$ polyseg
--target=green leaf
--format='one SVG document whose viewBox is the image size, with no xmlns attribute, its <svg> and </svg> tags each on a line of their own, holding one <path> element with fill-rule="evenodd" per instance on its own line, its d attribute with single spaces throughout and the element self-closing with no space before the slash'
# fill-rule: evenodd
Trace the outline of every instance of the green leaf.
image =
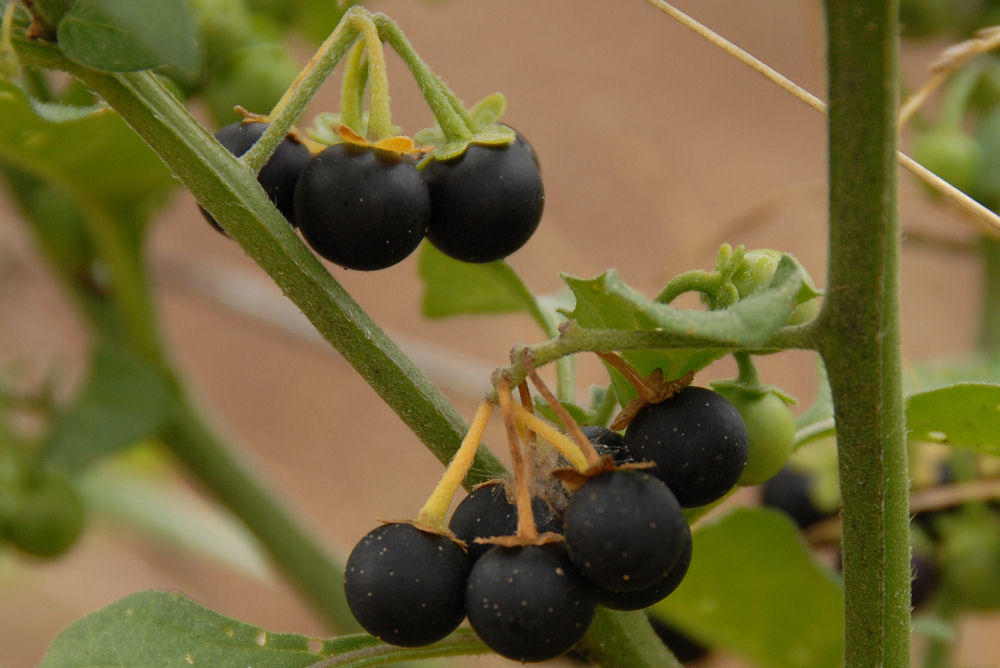
<svg viewBox="0 0 1000 668">
<path fill-rule="evenodd" d="M 678 589 L 652 608 L 652 612 L 703 643 L 737 653 L 757 665 L 772 668 L 834 668 L 842 665 L 843 602 L 841 586 L 837 578 L 817 561 L 790 520 L 779 512 L 759 508 L 740 508 L 695 530 L 691 568 Z"/>
<path fill-rule="evenodd" d="M 906 406 L 907 424 L 911 439 L 939 442 L 1000 456 L 1000 385 L 983 383 L 964 383 L 915 394 L 909 397 Z"/>
<path fill-rule="evenodd" d="M 156 666 L 160 668 L 188 668 L 192 666 L 274 668 L 300 668 L 320 663 L 327 667 L 358 668 L 395 663 L 406 660 L 468 654 L 481 654 L 489 652 L 468 628 L 459 630 L 437 643 L 417 648 L 397 647 L 383 643 L 369 635 L 359 634 L 324 640 L 291 633 L 275 633 L 230 618 L 200 606 L 181 594 L 151 590 L 130 595 L 78 620 L 62 631 L 49 646 L 38 668 L 103 668 L 113 666 Z"/>
<path fill-rule="evenodd" d="M 116 72 L 135 71 L 166 65 L 174 66 L 183 73 L 193 73 L 198 64 L 197 46 L 192 23 L 184 0 L 161 0 L 141 2 L 136 0 L 77 0 L 60 21 L 57 31 L 58 44 L 68 58 L 97 69 Z"/>
<path fill-rule="evenodd" d="M 309 645 L 324 645 L 304 636 L 287 633 L 272 633 L 229 618 L 200 606 L 178 593 L 148 591 L 131 595 L 73 623 L 55 638 L 40 664 L 41 668 L 79 668 L 113 666 L 154 666 L 186 668 L 192 666 L 253 666 L 257 668 L 298 668 L 315 663 L 324 655 L 311 650 Z"/>
<path fill-rule="evenodd" d="M 432 318 L 438 318 L 470 314 L 497 314 L 523 311 L 532 312 L 536 307 L 535 299 L 513 268 L 501 261 L 479 264 L 462 262 L 449 257 L 427 242 L 420 248 L 418 270 L 424 286 L 422 309 L 425 316 Z"/>
<path fill-rule="evenodd" d="M 590 280 L 564 275 L 563 279 L 576 297 L 576 306 L 565 315 L 585 328 L 636 330 L 661 330 L 689 336 L 705 336 L 740 347 L 753 348 L 762 344 L 784 324 L 795 307 L 803 282 L 801 272 L 793 259 L 784 255 L 769 285 L 741 300 L 730 308 L 712 311 L 677 308 L 648 299 L 622 281 L 614 269 Z M 661 368 L 666 379 L 677 379 L 691 371 L 697 371 L 723 356 L 725 351 L 701 348 L 628 352 L 623 355 L 643 376 Z M 615 371 L 612 380 L 619 402 L 625 406 L 634 396 L 634 388 Z"/>
<path fill-rule="evenodd" d="M 57 111 L 50 104 L 39 108 L 45 116 L 40 115 L 24 91 L 13 83 L 0 80 L 0 161 L 60 186 L 88 211 L 99 209 L 105 213 L 111 212 L 134 223 L 149 216 L 176 184 L 163 164 L 132 130 L 111 109 L 88 107 L 83 110 L 63 108 Z"/>
<path fill-rule="evenodd" d="M 59 415 L 44 449 L 44 455 L 50 464 L 62 470 L 74 472 L 154 434 L 167 419 L 171 394 L 158 373 L 132 351 L 122 346 L 103 341 L 97 344 L 92 360 L 88 381 L 74 404 Z"/>
</svg>

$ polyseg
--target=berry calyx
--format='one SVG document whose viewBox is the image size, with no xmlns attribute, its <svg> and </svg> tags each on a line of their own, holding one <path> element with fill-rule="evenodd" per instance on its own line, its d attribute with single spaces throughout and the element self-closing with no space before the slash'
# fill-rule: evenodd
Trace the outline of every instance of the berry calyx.
<svg viewBox="0 0 1000 668">
<path fill-rule="evenodd" d="M 690 541 L 690 531 L 682 510 L 673 493 L 659 479 L 640 471 L 616 470 L 595 475 L 574 493 L 564 516 L 564 528 L 569 556 L 581 574 L 599 587 L 613 591 L 634 591 L 651 587 L 664 578 L 678 560 L 686 543 Z"/>
<path fill-rule="evenodd" d="M 430 200 L 427 188 L 415 166 L 398 153 L 345 143 L 327 147 L 311 159 L 303 171 L 296 188 L 294 200 L 297 222 L 304 238 L 319 255 L 345 268 L 361 270 L 377 270 L 396 264 L 416 249 L 423 237 L 430 213 Z"/>
<path fill-rule="evenodd" d="M 465 604 L 470 624 L 482 641 L 500 655 L 516 661 L 529 662 L 548 660 L 566 652 L 582 638 L 592 621 L 596 605 L 594 590 L 576 571 L 561 544 L 551 544 L 513 547 L 495 546 L 476 562 L 469 576 L 465 594 Z"/>
<path fill-rule="evenodd" d="M 740 414 L 730 402 L 717 393 L 703 387 L 687 386 L 665 401 L 648 405 L 638 411 L 625 432 L 626 445 L 635 462 L 650 461 L 657 465 L 648 471 L 666 483 L 683 507 L 698 507 L 719 499 L 734 487 L 746 464 L 748 449 L 748 432 Z"/>
<path fill-rule="evenodd" d="M 502 259 L 522 247 L 538 227 L 544 205 L 544 190 L 537 158 L 524 139 L 503 145 L 470 144 L 462 155 L 446 160 L 429 160 L 422 172 L 430 194 L 431 208 L 427 229 L 428 240 L 446 255 L 465 262 L 483 263 Z"/>
<path fill-rule="evenodd" d="M 356 619 L 366 631 L 386 642 L 402 646 L 421 646 L 440 640 L 457 628 L 464 617 L 464 590 L 472 562 L 463 548 L 455 541 L 441 534 L 421 529 L 410 523 L 389 523 L 372 530 L 353 548 L 345 568 L 344 586 L 348 604 Z"/>
</svg>

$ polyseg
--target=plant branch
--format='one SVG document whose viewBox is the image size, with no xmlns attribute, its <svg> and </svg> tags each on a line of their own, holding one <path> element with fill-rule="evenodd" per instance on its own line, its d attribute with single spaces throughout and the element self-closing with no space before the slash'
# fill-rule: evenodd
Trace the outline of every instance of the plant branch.
<svg viewBox="0 0 1000 668">
<path fill-rule="evenodd" d="M 828 290 L 818 321 L 822 338 L 819 349 L 829 373 L 835 411 L 843 504 L 845 603 L 845 666 L 904 666 L 909 662 L 910 583 L 906 443 L 901 378 L 898 285 L 899 236 L 895 170 L 898 5 L 892 0 L 826 2 L 828 48 L 830 227 Z"/>
</svg>

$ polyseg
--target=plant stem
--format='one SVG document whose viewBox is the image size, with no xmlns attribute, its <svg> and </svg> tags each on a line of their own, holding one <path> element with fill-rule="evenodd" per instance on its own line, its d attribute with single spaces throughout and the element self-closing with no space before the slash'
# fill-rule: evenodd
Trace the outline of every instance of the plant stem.
<svg viewBox="0 0 1000 668">
<path fill-rule="evenodd" d="M 228 448 L 220 437 L 208 426 L 185 389 L 174 378 L 172 385 L 176 395 L 176 408 L 173 420 L 163 432 L 164 442 L 206 489 L 234 513 L 262 543 L 279 570 L 308 602 L 338 631 L 353 631 L 359 628 L 347 605 L 342 584 L 343 566 L 334 560 L 301 521 L 301 515 L 285 507 L 276 494 L 266 488 L 259 477 L 244 461 Z"/>
<path fill-rule="evenodd" d="M 376 14 L 373 18 L 380 35 L 397 53 L 406 63 L 414 77 L 438 124 L 448 141 L 467 141 L 472 135 L 472 122 L 461 103 L 454 104 L 457 100 L 437 76 L 418 55 L 397 24 L 390 18 L 382 14 Z"/>
<path fill-rule="evenodd" d="M 66 69 L 97 91 L 150 145 L 254 261 L 264 269 L 323 335 L 376 391 L 438 459 L 445 464 L 452 458 L 468 428 L 463 418 L 440 392 L 336 281 L 272 205 L 251 172 L 209 136 L 206 131 L 151 73 L 109 75 L 65 62 Z M 467 487 L 504 474 L 503 466 L 485 448 L 481 448 L 466 483 Z"/>
<path fill-rule="evenodd" d="M 612 611 L 599 606 L 589 630 L 579 646 L 590 660 L 606 668 L 684 668 L 681 664 L 664 645 L 650 626 L 647 615 L 644 611 L 634 611 L 628 612 Z"/>
<path fill-rule="evenodd" d="M 363 136 L 366 132 L 363 117 L 363 100 L 368 78 L 368 69 L 365 57 L 365 44 L 363 40 L 357 40 L 348 54 L 345 62 L 340 105 L 341 123 L 352 129 L 356 133 Z"/>
<path fill-rule="evenodd" d="M 979 330 L 977 343 L 980 351 L 990 354 L 1000 353 L 1000 240 L 984 235 L 980 241 L 982 273 L 981 283 L 982 295 L 980 302 Z"/>
<path fill-rule="evenodd" d="M 910 585 L 906 437 L 902 399 L 898 299 L 898 265 L 899 243 L 895 180 L 898 4 L 893 0 L 827 1 L 826 20 L 828 50 L 830 226 L 828 291 L 820 317 L 820 351 L 829 373 L 836 418 L 844 522 L 843 549 L 845 589 L 845 666 L 906 666 L 909 661 L 909 617 Z"/>
</svg>

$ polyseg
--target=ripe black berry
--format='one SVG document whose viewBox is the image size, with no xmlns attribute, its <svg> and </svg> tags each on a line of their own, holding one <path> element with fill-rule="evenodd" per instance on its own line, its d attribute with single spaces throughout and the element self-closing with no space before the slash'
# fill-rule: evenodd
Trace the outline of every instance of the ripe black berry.
<svg viewBox="0 0 1000 668">
<path fill-rule="evenodd" d="M 449 523 L 449 529 L 461 540 L 466 543 L 469 556 L 476 561 L 493 546 L 485 543 L 476 543 L 474 539 L 514 535 L 517 530 L 517 508 L 509 499 L 503 482 L 498 481 L 477 487 L 458 504 Z M 540 498 L 534 497 L 532 501 L 532 508 L 538 533 L 551 532 L 562 533 L 562 522 L 550 506 Z"/>
<path fill-rule="evenodd" d="M 593 444 L 598 454 L 602 456 L 611 456 L 615 464 L 620 466 L 631 461 L 623 436 L 617 432 L 602 426 L 583 426 L 582 430 L 587 439 Z"/>
<path fill-rule="evenodd" d="M 364 629 L 385 642 L 403 646 L 420 646 L 434 642 L 446 636 L 458 626 L 464 617 L 464 590 L 471 563 L 465 552 L 457 543 L 442 535 L 421 530 L 408 523 L 393 523 L 381 526 L 368 533 L 354 548 L 345 567 L 345 593 L 351 611 Z"/>
<path fill-rule="evenodd" d="M 593 589 L 576 571 L 560 544 L 547 544 L 540 546 L 509 547 L 495 546 L 474 564 L 466 589 L 466 609 L 470 623 L 477 634 L 490 648 L 505 657 L 521 662 L 542 661 L 558 656 L 576 644 L 586 632 L 593 617 L 596 604 Z"/>
<path fill-rule="evenodd" d="M 690 531 L 680 506 L 672 493 L 660 480 L 640 471 L 611 471 L 594 476 L 573 494 L 564 517 L 564 528 L 569 555 L 581 574 L 601 588 L 616 591 L 633 591 L 648 588 L 662 579 L 677 562 L 686 543 L 690 538 Z"/>
<path fill-rule="evenodd" d="M 431 214 L 426 236 L 439 250 L 458 260 L 480 263 L 502 259 L 522 247 L 537 229 L 544 205 L 544 190 L 537 160 L 528 143 L 521 139 L 505 146 L 470 145 L 462 155 L 446 161 L 431 160 L 422 172 L 431 196 Z"/>
<path fill-rule="evenodd" d="M 635 591 L 617 592 L 604 589 L 598 589 L 598 602 L 608 608 L 618 610 L 636 610 L 645 608 L 654 604 L 671 594 L 680 584 L 689 569 L 692 555 L 692 540 L 689 532 L 680 556 L 674 565 L 661 580 L 649 587 Z"/>
<path fill-rule="evenodd" d="M 312 158 L 303 171 L 296 188 L 294 200 L 297 222 L 304 238 L 317 254 L 348 269 L 371 270 L 386 268 L 403 260 L 418 246 L 424 235 L 430 211 L 430 200 L 427 188 L 415 166 L 404 157 L 392 152 L 344 143 L 329 147 Z"/>
<path fill-rule="evenodd" d="M 748 450 L 748 433 L 740 414 L 730 402 L 720 395 L 706 388 L 687 386 L 667 400 L 641 408 L 626 429 L 625 442 L 634 461 L 652 461 L 657 465 L 648 471 L 666 483 L 683 507 L 697 507 L 719 499 L 735 485 L 746 465 Z"/>
<path fill-rule="evenodd" d="M 814 486 L 814 481 L 811 477 L 786 466 L 763 485 L 762 494 L 762 504 L 767 507 L 779 510 L 789 515 L 800 529 L 805 529 L 831 516 L 832 512 L 827 512 L 818 508 L 812 499 L 811 490 Z"/>
<path fill-rule="evenodd" d="M 311 157 L 309 150 L 290 136 L 286 136 L 258 174 L 258 180 L 270 199 L 289 222 L 295 226 L 295 217 L 293 207 L 293 199 L 296 183 L 300 174 Z M 238 121 L 225 126 L 215 133 L 215 137 L 224 147 L 236 156 L 241 156 L 252 147 L 268 127 L 267 122 L 248 122 Z M 214 220 L 202 209 L 203 216 L 219 231 L 225 233 Z"/>
</svg>

